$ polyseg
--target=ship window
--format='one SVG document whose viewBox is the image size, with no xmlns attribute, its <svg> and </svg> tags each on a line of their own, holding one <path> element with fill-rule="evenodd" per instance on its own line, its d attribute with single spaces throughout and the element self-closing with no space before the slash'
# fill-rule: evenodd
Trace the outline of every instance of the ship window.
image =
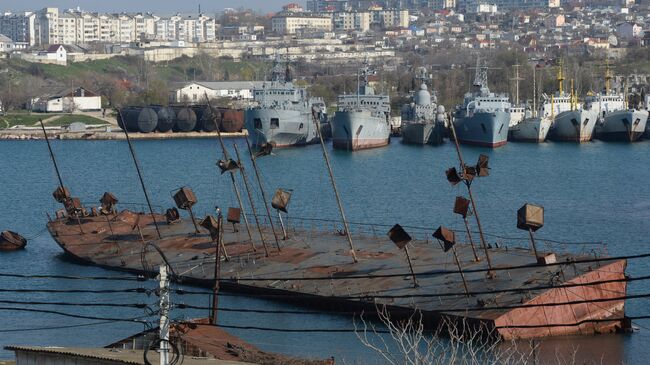
<svg viewBox="0 0 650 365">
<path fill-rule="evenodd" d="M 273 129 L 279 128 L 279 118 L 271 118 L 270 121 L 270 128 Z"/>
<path fill-rule="evenodd" d="M 254 118 L 254 128 L 257 129 L 262 129 L 262 123 L 260 118 Z"/>
</svg>

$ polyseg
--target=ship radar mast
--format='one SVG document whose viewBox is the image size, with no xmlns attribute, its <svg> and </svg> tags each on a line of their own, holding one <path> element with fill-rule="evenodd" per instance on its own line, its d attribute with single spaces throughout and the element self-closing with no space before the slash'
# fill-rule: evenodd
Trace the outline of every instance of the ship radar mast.
<svg viewBox="0 0 650 365">
<path fill-rule="evenodd" d="M 563 73 L 563 68 L 564 62 L 562 58 L 560 58 L 558 65 L 557 72 L 557 76 L 558 86 L 559 96 L 563 96 L 564 91 L 563 90 L 563 82 L 565 79 Z"/>
<path fill-rule="evenodd" d="M 416 75 L 416 79 L 422 83 L 425 84 L 430 78 L 425 67 L 419 67 Z"/>
<path fill-rule="evenodd" d="M 276 51 L 274 60 L 273 65 L 271 77 L 271 81 L 278 82 L 290 82 L 291 80 L 290 70 L 288 62 L 287 57 L 283 57 Z"/>
<path fill-rule="evenodd" d="M 488 68 L 486 63 L 481 64 L 481 60 L 479 56 L 477 59 L 476 70 L 473 86 L 477 88 L 481 93 L 486 94 L 490 92 L 488 87 L 488 83 L 487 76 Z"/>
<path fill-rule="evenodd" d="M 606 59 L 605 66 L 606 66 L 605 77 L 605 89 L 606 95 L 610 95 L 611 85 L 611 81 L 613 78 L 611 71 L 610 64 L 608 59 Z"/>
<path fill-rule="evenodd" d="M 374 91 L 369 85 L 369 81 L 368 76 L 376 74 L 375 70 L 370 67 L 367 58 L 364 61 L 363 66 L 358 69 L 357 81 L 358 85 L 357 90 L 357 104 L 361 103 L 360 102 L 359 97 L 361 95 L 373 95 Z"/>
<path fill-rule="evenodd" d="M 522 66 L 518 63 L 513 65 L 513 66 L 515 70 L 515 76 L 509 80 L 514 81 L 515 81 L 515 105 L 519 105 L 520 104 L 519 99 L 519 85 L 520 81 L 525 80 L 519 76 L 519 68 Z"/>
</svg>

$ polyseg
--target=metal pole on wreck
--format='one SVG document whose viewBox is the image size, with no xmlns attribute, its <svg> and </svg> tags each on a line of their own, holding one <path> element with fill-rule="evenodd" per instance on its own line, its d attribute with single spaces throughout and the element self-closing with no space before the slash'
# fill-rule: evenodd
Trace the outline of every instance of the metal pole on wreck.
<svg viewBox="0 0 650 365">
<path fill-rule="evenodd" d="M 278 238 L 268 205 L 266 196 L 258 169 L 257 167 L 255 155 L 252 150 L 250 143 L 246 137 L 245 140 L 250 154 L 252 163 L 261 193 L 263 201 L 274 237 L 277 248 L 280 253 L 281 249 L 280 247 Z"/>
<path fill-rule="evenodd" d="M 42 119 L 39 119 L 40 124 L 47 144 L 51 159 L 53 163 L 61 189 L 63 189 L 64 185 L 62 179 L 56 160 L 48 137 L 45 129 L 44 126 Z"/>
<path fill-rule="evenodd" d="M 159 239 L 162 238 L 152 207 L 150 200 L 141 172 L 140 167 L 133 148 L 127 129 L 126 124 L 122 115 L 121 111 L 117 108 L 118 115 L 120 120 L 122 120 L 122 124 L 121 127 L 125 135 L 128 145 L 139 179 L 152 219 Z"/>
<path fill-rule="evenodd" d="M 251 191 L 243 165 L 240 156 L 238 148 L 236 143 L 233 143 L 237 158 L 237 164 L 239 165 L 239 169 L 248 197 L 251 208 L 256 224 L 265 252 L 266 257 L 270 256 L 269 255 L 268 248 L 260 225 L 259 218 L 257 215 Z"/>
<path fill-rule="evenodd" d="M 480 220 L 478 211 L 476 207 L 475 200 L 472 193 L 471 186 L 471 181 L 465 180 L 464 181 L 467 188 L 472 208 L 478 228 L 482 246 L 484 250 L 489 270 L 487 274 L 488 277 L 495 277 L 496 275 L 493 269 L 491 259 L 487 247 L 484 236 L 483 231 Z M 462 170 L 465 171 L 465 164 L 461 152 L 453 120 L 452 120 L 450 124 L 451 130 L 453 135 L 454 141 L 455 146 Z"/>
<path fill-rule="evenodd" d="M 229 170 L 229 172 L 234 191 L 238 201 L 241 212 L 243 216 L 249 238 L 251 240 L 251 244 L 253 252 L 257 251 L 256 250 L 252 237 L 251 229 L 250 228 L 248 219 L 245 212 L 244 206 L 242 202 L 239 190 L 236 183 L 235 174 L 233 170 Z M 223 152 L 224 158 L 226 162 L 230 159 L 221 134 L 219 125 L 217 125 L 217 133 L 220 144 Z M 212 116 L 214 112 L 206 91 L 205 96 L 209 110 Z"/>
<path fill-rule="evenodd" d="M 316 131 L 319 137 L 321 147 L 330 178 L 331 182 L 335 195 L 341 217 L 343 222 L 346 235 L 349 245 L 351 255 L 355 264 L 359 261 L 356 256 L 355 250 L 346 218 L 342 204 L 335 181 L 335 180 L 327 152 L 322 135 L 320 127 L 320 123 L 316 115 L 313 106 L 312 109 L 312 117 L 316 125 Z"/>
</svg>

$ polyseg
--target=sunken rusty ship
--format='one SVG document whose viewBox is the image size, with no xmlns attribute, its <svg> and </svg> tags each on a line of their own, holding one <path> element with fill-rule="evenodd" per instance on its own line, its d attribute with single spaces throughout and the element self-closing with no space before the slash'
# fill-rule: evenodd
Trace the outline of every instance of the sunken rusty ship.
<svg viewBox="0 0 650 365">
<path fill-rule="evenodd" d="M 47 223 L 48 231 L 66 254 L 81 262 L 134 273 L 153 273 L 157 265 L 167 264 L 182 282 L 255 295 L 270 295 L 274 298 L 334 311 L 376 310 L 378 304 L 397 314 L 420 311 L 428 326 L 433 327 L 444 317 L 488 326 L 504 339 L 535 338 L 560 335 L 605 333 L 628 329 L 630 324 L 624 313 L 626 289 L 625 271 L 627 262 L 622 259 L 537 251 L 533 232 L 543 226 L 543 208 L 527 203 L 517 213 L 517 227 L 530 233 L 530 248 L 491 247 L 486 243 L 471 189 L 471 182 L 488 174 L 487 156 L 481 156 L 476 166 L 465 165 L 458 148 L 460 169 L 450 168 L 446 174 L 450 184 L 466 184 L 470 199 L 457 197 L 453 212 L 463 217 L 467 230 L 467 241 L 459 233 L 440 226 L 432 235 L 428 229 L 396 225 L 386 234 L 376 234 L 377 225 L 350 224 L 345 218 L 325 147 L 323 153 L 340 210 L 341 222 L 292 218 L 290 227 L 281 219 L 290 199 L 290 192 L 279 189 L 273 197 L 271 207 L 277 211 L 277 217 L 272 217 L 261 182 L 260 188 L 264 202 L 260 215 L 251 203 L 252 213 L 245 214 L 240 199 L 240 208 L 229 208 L 225 218 L 233 227 L 225 225 L 221 213 L 201 219 L 195 217 L 191 207 L 199 200 L 188 187 L 182 188 L 174 195 L 175 207 L 164 212 L 137 212 L 119 208 L 120 204 L 114 194 L 104 193 L 100 207 L 85 207 L 60 183 L 54 194 L 55 199 L 63 205 Z M 238 151 L 236 160 L 229 157 L 224 148 L 224 159 L 217 165 L 230 175 L 241 174 L 250 198 L 250 185 Z M 473 242 L 467 216 L 475 216 L 481 241 Z M 257 174 L 256 159 L 271 151 L 249 152 L 253 168 Z M 247 229 L 234 229 L 242 220 Z M 190 215 L 182 218 L 179 209 Z M 337 233 L 331 228 L 343 226 Z"/>
</svg>

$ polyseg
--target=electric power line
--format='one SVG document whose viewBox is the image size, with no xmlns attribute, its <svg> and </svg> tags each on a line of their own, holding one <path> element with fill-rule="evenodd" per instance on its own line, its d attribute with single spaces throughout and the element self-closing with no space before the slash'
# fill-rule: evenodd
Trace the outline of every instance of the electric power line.
<svg viewBox="0 0 650 365">
<path fill-rule="evenodd" d="M 91 276 L 87 277 L 81 276 L 51 275 L 28 275 L 22 274 L 0 273 L 0 277 L 7 277 L 29 279 L 54 279 L 77 280 L 97 280 L 120 281 L 146 281 L 147 279 L 143 276 L 117 276 L 113 277 L 107 276 Z"/>
<path fill-rule="evenodd" d="M 140 323 L 145 324 L 149 322 L 144 321 L 134 318 L 113 318 L 101 317 L 82 315 L 51 310 L 28 308 L 6 307 L 0 307 L 0 311 L 18 311 L 39 313 L 48 314 L 52 314 L 75 318 L 95 320 L 104 321 L 129 322 Z"/>
</svg>

